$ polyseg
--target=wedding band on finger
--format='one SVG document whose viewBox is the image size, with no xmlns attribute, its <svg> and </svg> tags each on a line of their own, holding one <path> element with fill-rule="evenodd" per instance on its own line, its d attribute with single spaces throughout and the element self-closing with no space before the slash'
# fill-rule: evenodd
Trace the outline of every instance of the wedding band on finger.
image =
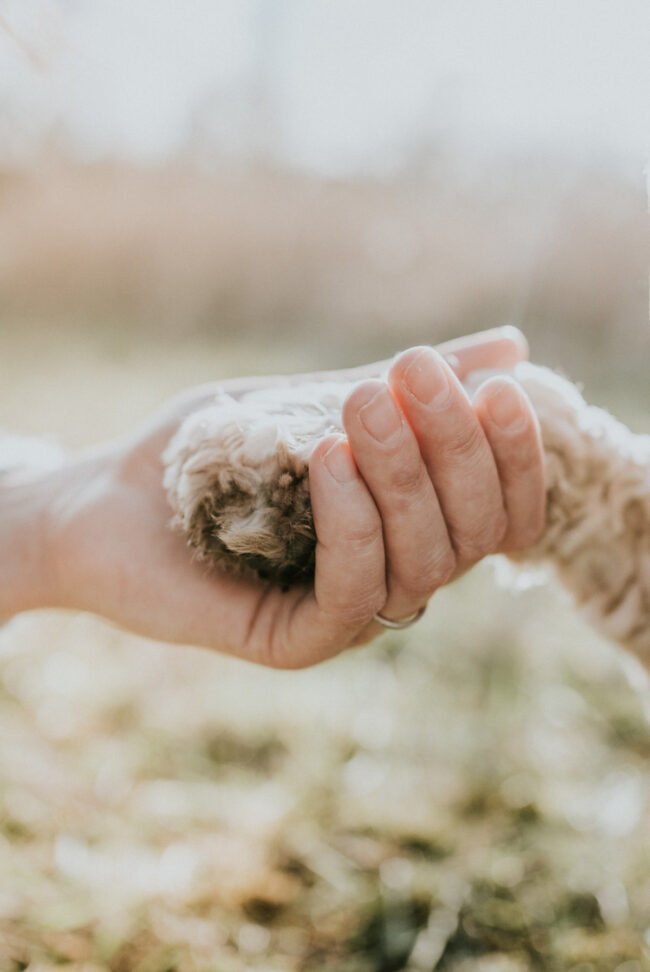
<svg viewBox="0 0 650 972">
<path fill-rule="evenodd" d="M 391 629 L 403 629 L 408 627 L 417 622 L 423 615 L 426 609 L 426 604 L 417 610 L 414 614 L 403 619 L 397 620 L 393 620 L 386 618 L 379 613 L 375 614 L 373 619 L 385 627 Z"/>
</svg>

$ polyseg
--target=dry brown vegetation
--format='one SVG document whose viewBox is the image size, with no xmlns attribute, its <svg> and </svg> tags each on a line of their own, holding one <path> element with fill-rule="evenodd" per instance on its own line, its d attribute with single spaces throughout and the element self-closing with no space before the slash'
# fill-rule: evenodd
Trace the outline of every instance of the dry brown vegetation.
<svg viewBox="0 0 650 972">
<path fill-rule="evenodd" d="M 647 275 L 650 236 L 641 178 L 632 186 L 614 174 L 540 162 L 506 162 L 470 176 L 445 161 L 388 181 L 325 181 L 272 169 L 202 173 L 185 164 L 153 171 L 105 165 L 86 168 L 46 165 L 27 173 L 5 173 L 0 180 L 0 299 L 4 323 L 43 321 L 121 327 L 171 339 L 247 335 L 307 342 L 318 355 L 345 360 L 504 322 L 520 324 L 532 338 L 538 356 L 577 371 L 584 365 L 599 377 L 623 369 L 647 350 Z M 587 344 L 598 353 L 584 356 Z"/>
</svg>

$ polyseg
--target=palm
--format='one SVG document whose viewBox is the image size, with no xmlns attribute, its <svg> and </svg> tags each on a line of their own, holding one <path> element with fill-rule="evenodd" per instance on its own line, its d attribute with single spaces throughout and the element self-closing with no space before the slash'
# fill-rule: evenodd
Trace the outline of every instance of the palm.
<svg viewBox="0 0 650 972">
<path fill-rule="evenodd" d="M 332 650 L 332 632 L 311 586 L 297 585 L 286 591 L 264 582 L 238 578 L 219 572 L 209 573 L 193 559 L 182 536 L 169 528 L 170 510 L 162 484 L 161 451 L 183 416 L 206 400 L 203 389 L 193 398 L 186 398 L 136 442 L 122 459 L 119 489 L 114 494 L 102 520 L 102 532 L 121 538 L 113 557 L 104 560 L 102 601 L 114 600 L 113 616 L 130 629 L 164 640 L 210 647 L 276 667 L 299 666 Z"/>
</svg>

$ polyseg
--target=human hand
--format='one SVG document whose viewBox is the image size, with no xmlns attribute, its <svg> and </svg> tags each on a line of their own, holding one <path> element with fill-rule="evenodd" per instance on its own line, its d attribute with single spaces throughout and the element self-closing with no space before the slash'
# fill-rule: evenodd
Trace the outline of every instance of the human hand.
<svg viewBox="0 0 650 972">
<path fill-rule="evenodd" d="M 170 510 L 162 486 L 161 452 L 186 415 L 213 398 L 217 385 L 202 386 L 173 400 L 134 436 L 73 460 L 31 487 L 42 499 L 39 585 L 19 607 L 60 606 L 96 612 L 135 632 L 162 640 L 203 645 L 271 666 L 290 668 L 312 664 L 373 638 L 381 629 L 372 619 L 375 613 L 400 618 L 426 602 L 436 588 L 479 558 L 507 544 L 514 548 L 532 540 L 541 527 L 544 497 L 540 447 L 534 417 L 523 400 L 520 431 L 498 432 L 489 416 L 489 405 L 500 389 L 502 402 L 511 400 L 512 382 L 494 378 L 471 406 L 446 364 L 442 366 L 452 394 L 442 410 L 413 400 L 402 380 L 418 349 L 401 354 L 389 371 L 389 385 L 401 429 L 396 437 L 379 444 L 363 427 L 364 408 L 384 384 L 366 377 L 383 373 L 385 364 L 309 377 L 347 377 L 355 385 L 344 410 L 347 442 L 321 442 L 312 458 L 310 477 L 318 542 L 315 583 L 284 592 L 270 584 L 207 573 L 192 559 L 183 537 L 169 529 Z M 513 328 L 465 338 L 439 347 L 460 378 L 476 368 L 510 368 L 527 353 L 523 339 Z M 241 379 L 218 384 L 233 396 L 261 384 L 300 380 L 291 378 Z M 338 459 L 352 477 L 342 482 L 328 471 Z M 422 373 L 423 357 L 413 369 Z M 426 421 L 435 412 L 439 421 Z"/>
<path fill-rule="evenodd" d="M 336 604 L 336 616 L 348 617 L 351 625 L 366 621 L 354 643 L 362 643 L 378 632 L 377 614 L 387 621 L 413 617 L 439 587 L 461 575 L 486 555 L 526 549 L 543 531 L 546 495 L 540 430 L 530 402 L 514 379 L 494 376 L 480 386 L 472 403 L 444 358 L 431 348 L 413 348 L 399 355 L 383 380 L 366 380 L 354 387 L 343 407 L 344 436 L 328 436 L 313 452 L 310 463 L 310 492 L 317 538 L 315 592 L 317 602 Z"/>
</svg>

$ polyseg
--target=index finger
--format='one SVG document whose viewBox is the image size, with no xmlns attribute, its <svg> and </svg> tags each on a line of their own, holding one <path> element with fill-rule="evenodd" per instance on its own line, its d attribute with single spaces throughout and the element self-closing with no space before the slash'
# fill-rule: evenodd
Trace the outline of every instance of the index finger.
<svg viewBox="0 0 650 972">
<path fill-rule="evenodd" d="M 358 470 L 347 441 L 340 435 L 326 437 L 315 449 L 310 460 L 310 485 L 317 538 L 314 588 L 305 588 L 301 597 L 291 597 L 291 591 L 285 603 L 281 623 L 276 625 L 265 656 L 266 663 L 280 668 L 298 668 L 315 664 L 335 655 L 358 640 L 359 634 L 367 629 L 374 614 L 381 609 L 386 599 L 386 572 L 381 518 Z"/>
</svg>

